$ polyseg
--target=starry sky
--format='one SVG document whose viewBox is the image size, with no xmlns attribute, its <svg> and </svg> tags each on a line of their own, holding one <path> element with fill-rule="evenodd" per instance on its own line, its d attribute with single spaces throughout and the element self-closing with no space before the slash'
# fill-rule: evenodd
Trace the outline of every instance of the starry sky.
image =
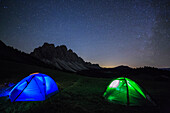
<svg viewBox="0 0 170 113">
<path fill-rule="evenodd" d="M 11 46 L 27 53 L 32 52 L 36 48 L 43 45 L 44 42 L 52 43 L 56 45 L 66 45 L 67 47 L 75 52 L 86 61 L 97 63 L 101 66 L 106 67 L 112 67 L 120 65 L 127 65 L 133 67 L 147 66 L 162 67 L 170 67 L 170 57 L 169 16 L 169 4 L 168 0 L 0 0 L 0 39 L 7 45 Z"/>
</svg>

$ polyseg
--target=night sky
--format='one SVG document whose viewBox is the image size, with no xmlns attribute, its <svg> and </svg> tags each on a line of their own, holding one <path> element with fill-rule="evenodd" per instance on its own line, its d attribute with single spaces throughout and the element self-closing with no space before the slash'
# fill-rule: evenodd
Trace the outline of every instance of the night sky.
<svg viewBox="0 0 170 113">
<path fill-rule="evenodd" d="M 170 32 L 169 15 L 170 13 L 168 0 L 0 0 L 0 39 L 7 45 L 11 46 L 27 53 L 32 52 L 36 48 L 40 46 L 45 42 L 52 43 L 56 45 L 66 45 L 67 47 L 75 52 L 86 61 L 89 61 L 93 63 L 97 63 L 101 66 L 110 67 L 121 65 L 126 65 L 134 67 L 145 66 L 166 67 L 170 67 L 170 37 L 169 30 Z"/>
</svg>

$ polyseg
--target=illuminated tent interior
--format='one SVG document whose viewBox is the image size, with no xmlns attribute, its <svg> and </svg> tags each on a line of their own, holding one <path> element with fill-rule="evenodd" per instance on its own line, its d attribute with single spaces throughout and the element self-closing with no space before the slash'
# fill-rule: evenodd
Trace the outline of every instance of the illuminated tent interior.
<svg viewBox="0 0 170 113">
<path fill-rule="evenodd" d="M 33 73 L 22 80 L 11 90 L 9 94 L 9 99 L 10 97 L 11 102 L 20 101 L 42 101 L 48 98 L 52 95 L 53 95 L 59 91 L 56 83 L 52 78 L 44 74 L 38 73 Z"/>
<path fill-rule="evenodd" d="M 123 77 L 119 77 L 121 78 L 114 79 L 107 88 L 103 96 L 105 96 L 103 97 L 109 101 L 109 102 L 113 102 L 113 103 L 125 105 L 129 106 L 133 106 L 148 105 L 155 104 L 151 99 L 149 95 L 136 83 L 130 79 Z"/>
</svg>

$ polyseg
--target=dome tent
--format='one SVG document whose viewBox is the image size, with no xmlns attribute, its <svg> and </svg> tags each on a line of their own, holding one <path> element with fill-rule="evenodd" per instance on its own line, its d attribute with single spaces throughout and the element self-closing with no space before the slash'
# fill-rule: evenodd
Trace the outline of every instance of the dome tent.
<svg viewBox="0 0 170 113">
<path fill-rule="evenodd" d="M 121 78 L 114 79 L 107 88 L 103 96 L 104 96 L 104 98 L 108 100 L 110 102 L 111 102 L 124 105 L 131 106 L 149 105 L 151 105 L 151 103 L 155 105 L 155 104 L 151 99 L 149 95 L 136 83 L 130 79 L 123 77 L 119 77 Z"/>
<path fill-rule="evenodd" d="M 57 85 L 54 80 L 50 77 L 44 74 L 38 73 L 33 73 L 22 80 L 11 90 L 9 94 L 9 99 L 10 97 L 11 102 L 20 101 L 42 101 L 48 98 L 52 95 L 53 95 L 59 91 Z"/>
</svg>

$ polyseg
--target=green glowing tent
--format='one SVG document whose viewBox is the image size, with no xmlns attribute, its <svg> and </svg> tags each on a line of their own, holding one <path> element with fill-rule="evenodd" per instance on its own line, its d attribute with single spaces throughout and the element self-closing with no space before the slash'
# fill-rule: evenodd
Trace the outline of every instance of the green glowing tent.
<svg viewBox="0 0 170 113">
<path fill-rule="evenodd" d="M 153 100 L 152 102 L 150 96 L 136 83 L 130 79 L 124 77 L 120 77 L 120 78 L 115 79 L 110 83 L 105 92 L 103 96 L 110 102 L 111 102 L 124 105 L 130 106 L 134 106 L 147 105 L 152 103 L 154 104 Z"/>
</svg>

